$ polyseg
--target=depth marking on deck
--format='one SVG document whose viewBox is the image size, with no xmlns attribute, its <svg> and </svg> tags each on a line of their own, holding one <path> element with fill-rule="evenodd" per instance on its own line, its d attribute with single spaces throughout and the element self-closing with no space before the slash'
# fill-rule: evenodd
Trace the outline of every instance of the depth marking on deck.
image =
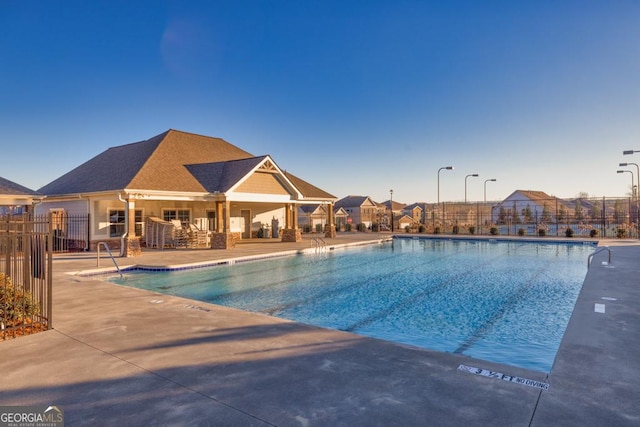
<svg viewBox="0 0 640 427">
<path fill-rule="evenodd" d="M 594 311 L 597 313 L 605 313 L 605 304 L 597 303 L 595 303 L 594 307 Z"/>
<path fill-rule="evenodd" d="M 480 368 L 460 364 L 458 370 L 482 376 L 499 379 L 506 381 L 528 386 L 545 390 L 549 390 L 550 384 L 530 379 L 514 376 L 509 375 Z"/>
</svg>

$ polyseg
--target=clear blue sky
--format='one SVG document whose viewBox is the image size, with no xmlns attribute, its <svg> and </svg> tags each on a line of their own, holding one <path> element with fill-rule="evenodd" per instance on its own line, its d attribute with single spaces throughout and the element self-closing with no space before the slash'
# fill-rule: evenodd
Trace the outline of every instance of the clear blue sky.
<svg viewBox="0 0 640 427">
<path fill-rule="evenodd" d="M 640 162 L 640 154 L 622 156 L 623 149 L 640 150 L 640 4 L 637 0 L 569 1 L 235 1 L 56 1 L 0 0 L 0 116 L 1 176 L 35 190 L 110 147 L 147 139 L 170 128 L 220 137 L 256 155 L 270 154 L 279 166 L 340 197 L 352 194 L 367 195 L 384 202 L 393 188 L 395 201 L 437 201 L 437 169 L 453 164 L 455 170 L 440 172 L 440 201 L 464 200 L 465 175 L 479 173 L 481 178 L 468 178 L 468 200 L 483 200 L 484 179 L 497 178 L 486 184 L 488 200 L 502 199 L 517 189 L 539 190 L 565 198 L 579 194 L 618 196 L 630 192 L 631 174 L 617 174 L 618 162 Z"/>
</svg>

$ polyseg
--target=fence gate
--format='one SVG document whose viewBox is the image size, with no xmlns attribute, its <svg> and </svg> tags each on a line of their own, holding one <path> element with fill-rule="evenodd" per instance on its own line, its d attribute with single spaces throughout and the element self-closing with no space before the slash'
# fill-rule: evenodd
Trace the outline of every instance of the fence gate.
<svg viewBox="0 0 640 427">
<path fill-rule="evenodd" d="M 52 328 L 52 238 L 50 217 L 33 218 L 27 215 L 22 216 L 0 216 L 0 340 L 12 338 Z"/>
</svg>

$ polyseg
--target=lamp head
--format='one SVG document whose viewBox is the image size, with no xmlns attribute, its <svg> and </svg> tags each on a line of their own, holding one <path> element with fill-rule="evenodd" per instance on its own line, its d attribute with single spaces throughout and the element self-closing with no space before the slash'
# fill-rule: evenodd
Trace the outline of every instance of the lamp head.
<svg viewBox="0 0 640 427">
<path fill-rule="evenodd" d="M 626 171 L 622 170 L 618 170 L 617 173 L 623 173 Z"/>
<path fill-rule="evenodd" d="M 445 169 L 448 170 L 452 170 L 455 168 L 452 166 L 446 166 Z"/>
<path fill-rule="evenodd" d="M 619 163 L 619 166 L 622 167 L 628 166 L 628 163 Z"/>
<path fill-rule="evenodd" d="M 634 150 L 624 150 L 623 153 L 623 155 L 629 155 L 634 153 Z"/>
</svg>

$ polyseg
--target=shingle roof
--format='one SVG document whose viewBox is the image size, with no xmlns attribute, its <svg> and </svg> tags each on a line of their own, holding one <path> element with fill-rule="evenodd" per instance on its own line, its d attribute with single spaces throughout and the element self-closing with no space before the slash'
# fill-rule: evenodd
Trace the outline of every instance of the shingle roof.
<svg viewBox="0 0 640 427">
<path fill-rule="evenodd" d="M 110 148 L 64 175 L 41 188 L 39 192 L 49 195 L 56 195 L 128 189 L 205 192 L 204 188 L 184 165 L 200 163 L 212 163 L 251 157 L 251 154 L 221 139 L 188 133 L 175 130 L 171 130 L 144 141 Z"/>
<path fill-rule="evenodd" d="M 211 193 L 218 192 L 222 193 L 227 191 L 243 177 L 247 175 L 252 170 L 268 156 L 262 156 L 225 162 L 194 164 L 185 166 L 189 171 L 207 191 Z"/>
<path fill-rule="evenodd" d="M 347 196 L 339 200 L 335 204 L 335 208 L 342 207 L 359 207 L 363 205 L 366 200 L 372 201 L 366 196 L 355 196 Z"/>
<path fill-rule="evenodd" d="M 19 195 L 34 196 L 39 195 L 37 192 L 21 185 L 7 179 L 0 177 L 0 195 Z"/>
<path fill-rule="evenodd" d="M 315 186 L 292 174 L 286 171 L 285 170 L 284 174 L 298 190 L 302 193 L 303 197 L 307 198 L 330 199 L 336 199 L 335 196 Z"/>
<path fill-rule="evenodd" d="M 184 192 L 226 192 L 244 176 L 263 160 L 266 156 L 257 157 L 219 138 L 204 136 L 171 129 L 147 140 L 110 148 L 64 175 L 38 190 L 45 195 L 61 195 L 107 191 L 132 190 L 150 190 Z M 336 199 L 334 196 L 289 173 L 283 172 L 305 198 Z"/>
</svg>

